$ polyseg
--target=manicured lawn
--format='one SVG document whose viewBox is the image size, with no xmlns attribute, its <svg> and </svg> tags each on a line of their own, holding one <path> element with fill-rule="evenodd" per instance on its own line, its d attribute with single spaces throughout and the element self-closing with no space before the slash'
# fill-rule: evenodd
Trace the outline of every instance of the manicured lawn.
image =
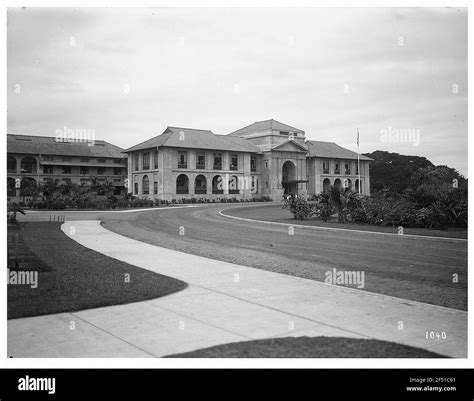
<svg viewBox="0 0 474 401">
<path fill-rule="evenodd" d="M 380 340 L 357 339 L 340 337 L 285 337 L 287 338 L 268 339 L 231 343 L 179 354 L 171 355 L 167 358 L 446 358 L 446 357 L 423 349 Z"/>
<path fill-rule="evenodd" d="M 333 228 L 390 233 L 398 234 L 398 227 L 373 225 L 369 224 L 355 223 L 349 223 L 341 224 L 337 222 L 337 218 L 332 218 L 329 222 L 324 222 L 315 217 L 305 220 L 295 220 L 292 213 L 286 209 L 282 209 L 282 204 L 273 204 L 275 205 L 235 208 L 222 212 L 227 215 L 251 219 L 290 224 L 306 225 L 317 227 Z M 467 229 L 457 228 L 450 228 L 446 230 L 442 230 L 422 228 L 410 228 L 404 227 L 404 235 L 420 235 L 467 239 Z"/>
<path fill-rule="evenodd" d="M 8 319 L 81 310 L 119 304 L 123 304 L 161 297 L 184 289 L 188 285 L 181 281 L 145 270 L 108 257 L 84 247 L 68 237 L 60 230 L 61 223 L 53 222 L 36 222 L 32 223 L 23 223 L 19 226 L 8 225 L 8 238 L 10 259 L 9 266 L 11 271 L 15 270 L 14 258 L 16 243 L 18 243 L 18 270 L 38 271 L 38 288 L 32 288 L 28 285 L 8 285 Z"/>
</svg>

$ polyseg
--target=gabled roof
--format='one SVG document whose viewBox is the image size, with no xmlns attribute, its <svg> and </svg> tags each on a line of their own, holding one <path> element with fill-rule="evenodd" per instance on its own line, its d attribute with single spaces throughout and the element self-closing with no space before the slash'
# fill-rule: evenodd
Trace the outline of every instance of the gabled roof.
<svg viewBox="0 0 474 401">
<path fill-rule="evenodd" d="M 306 146 L 298 142 L 290 140 L 287 141 L 281 144 L 277 145 L 272 148 L 272 150 L 277 150 L 282 147 L 284 147 L 289 144 L 290 144 L 297 147 L 302 150 L 302 151 L 307 152 L 308 150 Z"/>
<path fill-rule="evenodd" d="M 353 159 L 357 160 L 357 153 L 350 150 L 342 147 L 333 142 L 313 141 L 306 141 L 306 145 L 308 146 L 309 152 L 308 156 L 311 157 L 331 158 L 342 159 Z M 366 156 L 360 155 L 360 160 L 370 161 L 374 159 L 372 159 Z"/>
<path fill-rule="evenodd" d="M 141 143 L 125 150 L 125 152 L 130 152 L 144 149 L 162 147 L 188 148 L 214 150 L 248 152 L 260 152 L 257 148 L 246 140 L 242 138 L 229 138 L 224 135 L 215 135 L 212 131 L 188 128 L 174 127 L 167 127 L 162 134 Z"/>
<path fill-rule="evenodd" d="M 267 120 L 256 122 L 250 125 L 228 134 L 232 136 L 236 135 L 240 135 L 257 132 L 271 130 L 284 131 L 289 132 L 304 133 L 304 131 L 299 129 L 279 122 L 273 119 L 269 119 L 271 120 Z"/>
<path fill-rule="evenodd" d="M 57 142 L 56 138 L 54 137 L 27 135 L 7 134 L 7 153 L 46 155 L 75 156 L 84 157 L 118 158 L 122 158 L 126 157 L 121 148 L 102 140 L 95 140 L 93 144 L 85 142 Z"/>
</svg>

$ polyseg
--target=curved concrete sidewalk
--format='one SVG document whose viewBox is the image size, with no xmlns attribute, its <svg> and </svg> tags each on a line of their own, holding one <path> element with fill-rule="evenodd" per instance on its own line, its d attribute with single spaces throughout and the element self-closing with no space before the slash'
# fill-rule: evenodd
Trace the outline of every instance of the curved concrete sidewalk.
<svg viewBox="0 0 474 401">
<path fill-rule="evenodd" d="M 68 221 L 62 225 L 62 230 L 80 244 L 113 258 L 162 274 L 175 277 L 191 285 L 184 291 L 154 300 L 69 313 L 11 320 L 8 321 L 8 353 L 15 357 L 157 357 L 225 343 L 261 338 L 295 336 L 337 336 L 382 339 L 424 348 L 453 357 L 467 357 L 467 316 L 466 312 L 327 284 L 201 257 L 154 246 L 119 235 L 103 228 L 98 220 L 88 221 Z M 426 339 L 426 332 L 446 333 L 446 338 Z M 70 329 L 71 320 L 75 322 L 75 330 Z"/>
</svg>

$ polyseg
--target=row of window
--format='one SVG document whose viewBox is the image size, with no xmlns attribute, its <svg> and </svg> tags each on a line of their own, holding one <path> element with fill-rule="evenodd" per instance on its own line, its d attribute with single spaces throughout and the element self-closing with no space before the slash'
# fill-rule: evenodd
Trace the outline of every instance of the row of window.
<svg viewBox="0 0 474 401">
<path fill-rule="evenodd" d="M 184 169 L 188 168 L 188 151 L 178 151 L 177 168 Z M 195 169 L 206 169 L 206 152 L 196 152 L 196 160 Z M 213 163 L 212 168 L 215 170 L 222 170 L 222 153 L 213 153 Z M 142 170 L 150 170 L 150 152 L 144 152 L 142 156 Z M 231 154 L 231 157 L 229 169 L 233 171 L 238 171 L 238 154 Z M 153 153 L 153 161 L 154 169 L 158 169 L 158 150 Z M 256 172 L 256 155 L 251 155 L 251 171 Z M 134 171 L 139 171 L 139 160 L 138 155 L 135 155 L 134 160 Z"/>
<path fill-rule="evenodd" d="M 330 169 L 329 162 L 323 162 L 323 174 L 330 174 Z M 349 163 L 344 163 L 344 174 L 351 174 L 351 164 Z M 336 161 L 334 164 L 334 174 L 341 174 L 340 165 L 340 163 Z M 355 170 L 355 174 L 357 175 L 359 174 L 358 170 L 358 166 L 356 163 Z"/>
<path fill-rule="evenodd" d="M 184 174 L 180 174 L 176 180 L 176 194 L 189 194 L 189 178 Z M 194 194 L 207 194 L 207 181 L 206 177 L 202 175 L 198 175 L 194 181 Z M 222 177 L 218 175 L 212 178 L 212 194 L 224 194 L 224 189 L 225 185 Z M 227 186 L 229 194 L 240 194 L 238 179 L 236 176 L 231 176 Z M 145 175 L 142 179 L 142 195 L 150 195 L 150 182 L 149 177 Z M 257 187 L 257 183 L 255 177 L 252 177 L 251 191 L 256 191 Z M 153 194 L 158 194 L 158 181 L 153 181 Z M 134 182 L 134 194 L 139 195 L 139 182 Z"/>
<path fill-rule="evenodd" d="M 41 157 L 42 162 L 43 161 L 49 161 L 58 160 L 66 162 L 70 162 L 77 161 L 77 159 L 69 156 L 65 156 L 57 157 L 45 155 Z M 119 159 L 114 159 L 108 160 L 104 158 L 98 158 L 96 163 L 103 163 L 112 162 L 115 164 L 121 164 L 123 160 Z M 92 159 L 85 157 L 81 157 L 80 159 L 79 157 L 79 162 L 83 163 L 87 163 L 94 162 L 94 159 Z"/>
<path fill-rule="evenodd" d="M 92 183 L 91 179 L 89 178 L 81 178 L 80 181 L 81 185 L 82 184 L 88 185 Z M 50 183 L 54 182 L 52 178 L 43 178 L 43 182 L 46 183 L 50 182 Z M 72 182 L 70 178 L 65 178 L 61 180 L 65 183 L 71 184 Z M 122 181 L 122 179 L 118 178 L 114 179 L 113 178 L 112 182 L 117 183 L 121 183 Z M 106 182 L 106 179 L 98 179 L 97 181 L 102 184 Z"/>
<path fill-rule="evenodd" d="M 142 155 L 142 170 L 149 170 L 150 168 L 150 152 L 144 152 Z M 154 151 L 153 154 L 153 163 L 154 169 L 158 169 L 158 151 Z M 134 154 L 134 169 L 135 171 L 139 170 L 139 161 L 138 154 Z"/>
<path fill-rule="evenodd" d="M 72 170 L 71 166 L 58 166 L 61 170 L 61 174 L 72 174 Z M 54 166 L 46 165 L 43 168 L 43 174 L 54 174 Z M 79 172 L 80 175 L 89 175 L 90 171 L 89 167 L 81 166 Z M 107 167 L 97 167 L 97 175 L 107 175 Z M 124 173 L 122 168 L 113 168 L 113 175 L 121 175 Z M 23 172 L 30 173 L 34 173 L 34 171 L 22 171 Z"/>
</svg>

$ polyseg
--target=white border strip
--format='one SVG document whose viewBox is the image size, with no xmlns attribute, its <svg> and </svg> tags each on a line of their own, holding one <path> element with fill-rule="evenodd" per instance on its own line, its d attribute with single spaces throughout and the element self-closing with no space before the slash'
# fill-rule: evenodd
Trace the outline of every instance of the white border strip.
<svg viewBox="0 0 474 401">
<path fill-rule="evenodd" d="M 251 219 L 228 215 L 223 213 L 224 210 L 231 209 L 229 208 L 219 210 L 219 215 L 220 215 L 226 218 L 249 222 L 256 223 L 275 225 L 283 226 L 290 227 L 288 226 L 294 227 L 313 230 L 326 231 L 335 231 L 352 232 L 368 234 L 383 235 L 393 236 L 400 237 L 406 237 L 424 239 L 446 240 L 451 241 L 458 241 L 467 242 L 469 239 L 457 238 L 429 236 L 420 235 L 402 234 L 380 232 L 360 230 L 344 229 L 342 228 L 324 227 L 296 224 L 285 223 L 268 221 Z"/>
</svg>

